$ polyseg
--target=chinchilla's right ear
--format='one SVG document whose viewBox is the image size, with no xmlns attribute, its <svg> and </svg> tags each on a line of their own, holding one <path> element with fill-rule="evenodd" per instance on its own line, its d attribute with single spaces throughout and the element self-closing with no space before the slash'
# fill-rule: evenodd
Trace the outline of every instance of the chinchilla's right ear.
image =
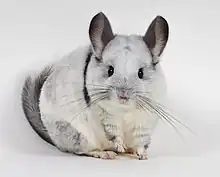
<svg viewBox="0 0 220 177">
<path fill-rule="evenodd" d="M 89 35 L 92 46 L 95 54 L 98 59 L 101 59 L 101 56 L 103 51 L 105 47 L 115 36 L 112 31 L 111 25 L 108 19 L 105 15 L 104 13 L 100 12 L 93 17 L 90 23 L 89 30 Z"/>
<path fill-rule="evenodd" d="M 145 42 L 150 50 L 152 55 L 153 55 L 153 62 L 158 64 L 160 56 L 162 54 L 165 47 L 167 43 L 169 35 L 169 27 L 168 23 L 165 18 L 164 18 L 161 16 L 157 16 L 151 23 L 143 37 L 144 42 Z"/>
</svg>

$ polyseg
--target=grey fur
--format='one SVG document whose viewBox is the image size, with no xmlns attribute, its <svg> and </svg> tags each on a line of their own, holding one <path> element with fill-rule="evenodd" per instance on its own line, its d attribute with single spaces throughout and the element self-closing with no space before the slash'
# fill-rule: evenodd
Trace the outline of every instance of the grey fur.
<svg viewBox="0 0 220 177">
<path fill-rule="evenodd" d="M 102 119 L 102 124 L 106 135 L 109 140 L 113 140 L 120 135 L 120 128 L 118 124 L 116 123 L 118 122 L 112 121 L 110 120 L 115 120 L 110 117 L 113 116 L 104 111 L 103 113 L 105 114 L 103 121 Z"/>
<path fill-rule="evenodd" d="M 34 129 L 39 136 L 47 142 L 53 145 L 55 145 L 54 144 L 49 135 L 45 127 L 42 122 L 40 114 L 39 103 L 39 99 L 41 91 L 41 89 L 44 83 L 51 73 L 52 71 L 52 67 L 50 66 L 48 66 L 34 79 L 31 78 L 31 76 L 28 76 L 25 80 L 24 86 L 23 86 L 21 98 L 22 100 L 22 107 L 25 115 L 32 128 Z"/>
<path fill-rule="evenodd" d="M 165 18 L 164 18 L 161 16 L 157 16 L 151 23 L 147 31 L 143 37 L 144 42 L 145 42 L 150 50 L 154 60 L 156 60 L 152 62 L 155 64 L 158 62 L 157 57 L 160 57 L 167 44 L 169 36 L 169 27 L 168 23 Z M 155 51 L 153 50 L 157 47 L 155 46 L 159 46 L 157 50 L 159 51 Z"/>
<path fill-rule="evenodd" d="M 100 58 L 104 49 L 109 43 L 110 41 L 114 39 L 115 36 L 112 30 L 111 25 L 108 19 L 105 15 L 104 13 L 100 12 L 93 17 L 90 23 L 89 30 L 89 34 L 90 40 L 97 57 Z"/>
<path fill-rule="evenodd" d="M 145 144 L 144 147 L 146 150 L 149 148 L 149 144 Z"/>
<path fill-rule="evenodd" d="M 86 149 L 88 142 L 88 141 L 86 137 L 81 133 L 76 130 L 69 122 L 63 121 L 56 121 L 54 125 L 51 126 L 57 126 L 55 127 L 54 127 L 55 133 L 54 131 L 54 136 L 56 136 L 56 142 L 57 146 L 61 151 L 66 152 L 83 155 L 87 153 L 89 151 Z"/>
<path fill-rule="evenodd" d="M 115 123 L 116 124 L 112 123 L 107 123 L 105 124 L 104 122 L 103 126 L 104 124 L 104 130 L 106 134 L 106 135 L 110 141 L 111 140 L 112 140 L 116 137 L 120 135 L 120 130 L 117 124 Z"/>
</svg>

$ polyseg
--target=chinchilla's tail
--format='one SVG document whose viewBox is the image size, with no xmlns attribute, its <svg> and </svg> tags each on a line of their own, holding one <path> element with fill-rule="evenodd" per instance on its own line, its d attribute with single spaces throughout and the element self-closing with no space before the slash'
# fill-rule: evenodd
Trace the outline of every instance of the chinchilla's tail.
<svg viewBox="0 0 220 177">
<path fill-rule="evenodd" d="M 41 119 L 40 111 L 39 106 L 39 99 L 42 87 L 44 83 L 52 71 L 52 67 L 46 67 L 46 68 L 41 71 L 41 72 L 36 78 L 32 79 L 31 76 L 28 76 L 25 80 L 24 86 L 23 87 L 21 96 L 22 102 L 22 107 L 25 115 L 27 119 L 31 126 L 40 137 L 44 140 L 52 145 L 54 145 Z"/>
</svg>

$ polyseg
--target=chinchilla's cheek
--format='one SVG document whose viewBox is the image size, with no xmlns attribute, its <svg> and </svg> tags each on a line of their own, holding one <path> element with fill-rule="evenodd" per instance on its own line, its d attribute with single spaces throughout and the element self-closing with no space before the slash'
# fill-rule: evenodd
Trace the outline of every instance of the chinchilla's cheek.
<svg viewBox="0 0 220 177">
<path fill-rule="evenodd" d="M 110 89 L 108 93 L 109 95 L 109 100 L 116 101 L 117 99 L 117 95 L 115 89 Z"/>
<path fill-rule="evenodd" d="M 151 83 L 149 85 L 149 89 L 150 87 L 152 97 L 157 100 L 160 101 L 164 100 L 166 98 L 167 86 L 166 79 L 164 74 L 161 68 L 159 66 L 158 69 L 156 73 L 155 73 L 153 78 L 152 79 Z"/>
</svg>

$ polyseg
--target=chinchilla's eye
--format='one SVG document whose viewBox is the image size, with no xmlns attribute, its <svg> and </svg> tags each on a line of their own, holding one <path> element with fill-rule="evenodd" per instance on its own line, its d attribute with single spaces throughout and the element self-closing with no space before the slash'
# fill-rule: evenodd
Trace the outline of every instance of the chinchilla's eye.
<svg viewBox="0 0 220 177">
<path fill-rule="evenodd" d="M 144 75 L 143 70 L 143 68 L 140 68 L 138 72 L 138 77 L 141 79 L 143 79 Z"/>
<path fill-rule="evenodd" d="M 108 71 L 108 76 L 110 77 L 114 74 L 114 70 L 113 66 L 109 66 Z"/>
</svg>

